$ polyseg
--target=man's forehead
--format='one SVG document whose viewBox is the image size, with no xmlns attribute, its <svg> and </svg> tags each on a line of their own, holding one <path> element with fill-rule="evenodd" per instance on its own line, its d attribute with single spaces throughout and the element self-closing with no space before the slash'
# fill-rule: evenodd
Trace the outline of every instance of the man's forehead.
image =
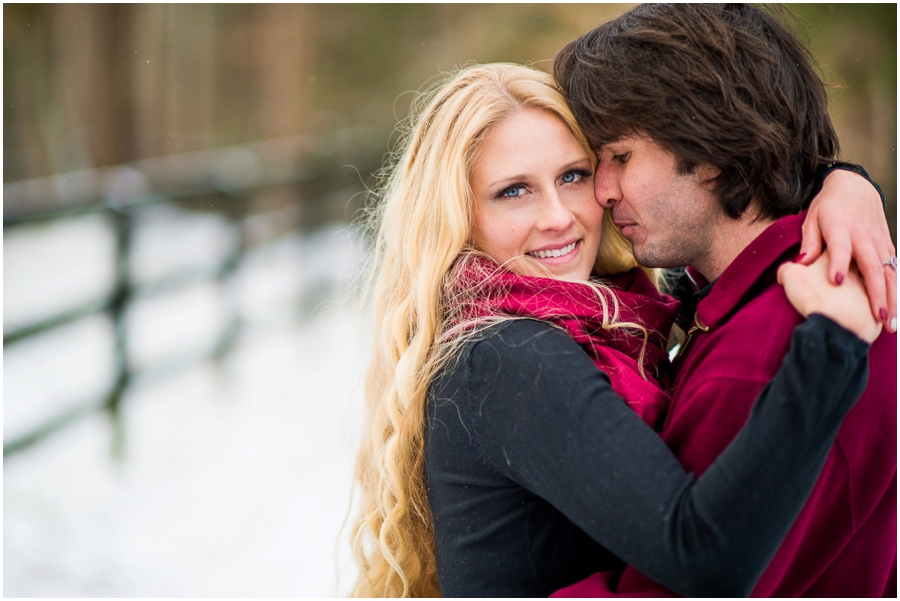
<svg viewBox="0 0 900 601">
<path fill-rule="evenodd" d="M 592 149 L 597 153 L 601 153 L 604 149 L 615 148 L 641 141 L 650 142 L 654 141 L 645 134 L 637 133 L 632 133 L 620 136 L 615 139 L 601 141 L 595 144 L 592 144 Z"/>
</svg>

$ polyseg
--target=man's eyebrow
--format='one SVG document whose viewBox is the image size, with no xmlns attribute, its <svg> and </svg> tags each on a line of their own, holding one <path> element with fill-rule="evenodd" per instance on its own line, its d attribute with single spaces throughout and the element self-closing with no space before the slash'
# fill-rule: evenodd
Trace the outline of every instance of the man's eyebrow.
<svg viewBox="0 0 900 601">
<path fill-rule="evenodd" d="M 629 136 L 621 136 L 613 140 L 606 140 L 597 145 L 592 145 L 592 148 L 596 154 L 608 147 L 623 143 L 625 140 L 629 139 Z"/>
</svg>

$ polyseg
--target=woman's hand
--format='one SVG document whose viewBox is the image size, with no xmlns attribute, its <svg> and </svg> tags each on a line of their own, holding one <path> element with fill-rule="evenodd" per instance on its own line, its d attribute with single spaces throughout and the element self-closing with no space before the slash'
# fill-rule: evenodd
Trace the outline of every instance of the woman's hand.
<svg viewBox="0 0 900 601">
<path fill-rule="evenodd" d="M 850 265 L 842 285 L 838 286 L 828 280 L 828 265 L 834 263 L 833 259 L 829 260 L 829 251 L 825 251 L 812 265 L 806 266 L 796 263 L 784 263 L 777 272 L 778 282 L 784 286 L 788 299 L 797 311 L 806 317 L 813 313 L 825 315 L 870 344 L 878 337 L 882 328 L 881 322 L 875 320 L 869 309 L 869 302 L 864 285 L 856 268 Z"/>
<path fill-rule="evenodd" d="M 829 173 L 820 192 L 813 200 L 803 226 L 803 239 L 798 264 L 809 265 L 822 254 L 823 238 L 831 256 L 828 267 L 828 281 L 840 286 L 849 274 L 851 259 L 855 261 L 864 280 L 869 296 L 868 300 L 873 316 L 892 332 L 897 330 L 897 268 L 883 263 L 896 255 L 879 194 L 867 180 L 858 174 L 842 169 L 837 169 Z"/>
</svg>

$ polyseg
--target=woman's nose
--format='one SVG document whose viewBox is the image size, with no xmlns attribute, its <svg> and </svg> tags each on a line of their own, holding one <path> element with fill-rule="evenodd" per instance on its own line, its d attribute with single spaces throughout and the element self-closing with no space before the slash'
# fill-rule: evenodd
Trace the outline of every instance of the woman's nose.
<svg viewBox="0 0 900 601">
<path fill-rule="evenodd" d="M 594 177 L 594 186 L 596 199 L 601 206 L 605 208 L 611 208 L 617 201 L 621 200 L 622 196 L 621 189 L 618 183 L 617 174 L 614 166 L 607 161 L 598 165 Z"/>
<path fill-rule="evenodd" d="M 565 230 L 572 226 L 575 220 L 575 216 L 557 192 L 548 195 L 543 203 L 539 225 L 541 229 L 560 231 Z"/>
</svg>

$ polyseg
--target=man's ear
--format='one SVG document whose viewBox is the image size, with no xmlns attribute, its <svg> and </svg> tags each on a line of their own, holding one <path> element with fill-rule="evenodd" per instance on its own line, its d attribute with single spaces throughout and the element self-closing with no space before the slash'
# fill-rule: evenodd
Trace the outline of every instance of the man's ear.
<svg viewBox="0 0 900 601">
<path fill-rule="evenodd" d="M 697 166 L 695 171 L 698 181 L 701 185 L 705 185 L 711 189 L 714 185 L 713 180 L 721 174 L 721 170 L 718 168 L 710 164 L 705 163 Z"/>
</svg>

